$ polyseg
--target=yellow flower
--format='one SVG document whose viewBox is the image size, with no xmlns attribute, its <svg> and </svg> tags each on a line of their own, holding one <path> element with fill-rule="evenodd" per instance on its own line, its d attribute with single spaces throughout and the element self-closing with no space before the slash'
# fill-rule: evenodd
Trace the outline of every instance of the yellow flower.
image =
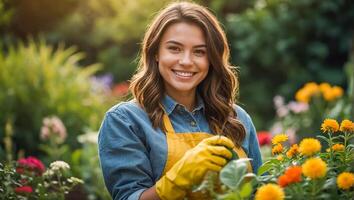
<svg viewBox="0 0 354 200">
<path fill-rule="evenodd" d="M 295 95 L 295 97 L 296 101 L 304 103 L 309 103 L 311 97 L 306 90 L 302 89 L 301 89 L 297 91 Z"/>
<path fill-rule="evenodd" d="M 283 155 L 278 155 L 276 159 L 279 161 L 282 161 L 283 159 Z"/>
<path fill-rule="evenodd" d="M 282 152 L 283 148 L 284 147 L 280 144 L 275 145 L 272 149 L 272 154 L 274 155 Z"/>
<path fill-rule="evenodd" d="M 316 153 L 320 151 L 321 149 L 321 145 L 319 141 L 319 140 L 312 138 L 306 138 L 302 140 L 299 147 L 299 150 L 302 155 L 311 156 Z"/>
<path fill-rule="evenodd" d="M 299 153 L 299 148 L 297 144 L 295 144 L 291 146 L 289 150 L 288 150 L 286 154 L 288 158 L 292 158 L 294 156 Z"/>
<path fill-rule="evenodd" d="M 325 133 L 325 132 L 329 133 L 327 132 L 331 132 L 333 133 L 338 131 L 339 129 L 339 125 L 337 121 L 333 119 L 325 119 L 321 126 L 321 130 Z"/>
<path fill-rule="evenodd" d="M 322 82 L 319 86 L 320 91 L 323 93 L 327 92 L 327 91 L 331 90 L 331 88 L 330 84 L 329 84 L 325 82 L 323 84 Z"/>
<path fill-rule="evenodd" d="M 340 127 L 340 131 L 345 132 L 354 132 L 354 123 L 351 121 L 347 119 L 346 119 L 342 121 Z"/>
<path fill-rule="evenodd" d="M 255 200 L 282 200 L 285 198 L 285 194 L 282 188 L 279 186 L 275 184 L 268 184 L 264 185 L 259 188 L 258 189 L 255 195 Z"/>
<path fill-rule="evenodd" d="M 307 160 L 306 160 L 304 164 L 302 165 L 303 173 L 306 177 L 308 177 L 312 179 L 321 178 L 325 176 L 327 172 L 327 166 L 325 162 L 319 158 L 311 158 Z"/>
<path fill-rule="evenodd" d="M 288 140 L 288 136 L 285 134 L 278 134 L 280 135 L 276 135 L 274 138 L 273 136 L 272 143 L 273 144 L 275 145 L 280 143 L 283 142 L 284 142 Z"/>
<path fill-rule="evenodd" d="M 344 145 L 340 144 L 335 144 L 332 146 L 332 150 L 335 151 L 344 151 L 345 148 Z"/>
<path fill-rule="evenodd" d="M 341 87 L 335 86 L 333 87 L 332 88 L 332 92 L 336 99 L 337 98 L 338 98 L 342 96 L 343 94 L 343 89 Z"/>
<path fill-rule="evenodd" d="M 346 190 L 353 186 L 354 184 L 354 174 L 349 172 L 344 172 L 340 174 L 337 178 L 337 184 L 339 188 Z"/>
</svg>

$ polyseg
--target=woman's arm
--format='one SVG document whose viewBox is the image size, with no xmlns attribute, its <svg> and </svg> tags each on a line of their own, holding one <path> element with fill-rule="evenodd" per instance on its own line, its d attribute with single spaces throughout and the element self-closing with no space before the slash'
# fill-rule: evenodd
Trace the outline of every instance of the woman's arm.
<svg viewBox="0 0 354 200">
<path fill-rule="evenodd" d="M 141 195 L 139 199 L 140 200 L 160 200 L 160 199 L 156 191 L 155 186 L 152 187 L 144 191 Z"/>
</svg>

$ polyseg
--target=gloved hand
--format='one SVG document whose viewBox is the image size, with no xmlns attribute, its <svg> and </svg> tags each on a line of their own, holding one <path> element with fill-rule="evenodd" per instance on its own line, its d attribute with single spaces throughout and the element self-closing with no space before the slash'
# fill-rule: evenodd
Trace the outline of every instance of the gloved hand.
<svg viewBox="0 0 354 200">
<path fill-rule="evenodd" d="M 156 191 L 161 199 L 166 199 L 170 200 L 183 198 L 187 190 L 191 188 L 194 184 L 200 183 L 204 176 L 208 170 L 215 171 L 220 171 L 223 166 L 227 164 L 228 160 L 232 158 L 232 152 L 228 149 L 233 149 L 234 145 L 231 140 L 223 136 L 214 136 L 201 141 L 198 145 L 192 149 L 188 150 L 180 160 L 176 162 L 173 166 L 155 185 Z"/>
</svg>

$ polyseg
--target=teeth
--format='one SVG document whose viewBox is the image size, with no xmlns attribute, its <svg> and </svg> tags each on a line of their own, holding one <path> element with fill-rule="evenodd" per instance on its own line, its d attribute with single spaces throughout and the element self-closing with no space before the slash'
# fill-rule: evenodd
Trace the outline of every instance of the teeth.
<svg viewBox="0 0 354 200">
<path fill-rule="evenodd" d="M 188 77 L 194 76 L 192 75 L 195 73 L 191 72 L 186 72 L 178 71 L 174 71 L 175 74 L 179 76 Z"/>
</svg>

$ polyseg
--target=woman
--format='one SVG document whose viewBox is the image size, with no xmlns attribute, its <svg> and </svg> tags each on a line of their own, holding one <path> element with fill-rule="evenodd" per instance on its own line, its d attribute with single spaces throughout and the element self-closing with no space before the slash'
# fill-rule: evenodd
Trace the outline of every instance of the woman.
<svg viewBox="0 0 354 200">
<path fill-rule="evenodd" d="M 261 163 L 259 147 L 254 126 L 248 114 L 241 107 L 234 105 L 238 84 L 233 68 L 228 64 L 229 50 L 225 35 L 217 20 L 205 7 L 192 3 L 181 2 L 171 4 L 160 12 L 155 18 L 146 33 L 142 45 L 141 56 L 138 73 L 131 80 L 131 89 L 134 99 L 128 102 L 119 103 L 107 112 L 99 133 L 99 155 L 106 186 L 114 199 L 184 199 L 206 199 L 199 194 L 191 192 L 192 186 L 200 183 L 207 171 L 219 171 L 232 157 L 231 149 L 235 150 L 240 157 L 248 157 L 252 159 L 249 170 L 256 172 Z"/>
</svg>

